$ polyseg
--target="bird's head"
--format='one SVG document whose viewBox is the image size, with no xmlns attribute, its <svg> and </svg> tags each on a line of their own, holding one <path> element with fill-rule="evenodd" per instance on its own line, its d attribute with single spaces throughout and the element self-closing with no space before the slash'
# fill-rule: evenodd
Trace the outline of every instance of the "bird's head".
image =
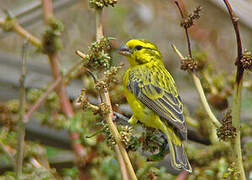
<svg viewBox="0 0 252 180">
<path fill-rule="evenodd" d="M 146 40 L 140 39 L 134 39 L 130 40 L 123 46 L 118 49 L 120 54 L 126 56 L 131 66 L 142 65 L 140 64 L 145 64 L 152 61 L 162 61 L 162 56 L 160 52 L 155 45 L 151 42 Z"/>
</svg>

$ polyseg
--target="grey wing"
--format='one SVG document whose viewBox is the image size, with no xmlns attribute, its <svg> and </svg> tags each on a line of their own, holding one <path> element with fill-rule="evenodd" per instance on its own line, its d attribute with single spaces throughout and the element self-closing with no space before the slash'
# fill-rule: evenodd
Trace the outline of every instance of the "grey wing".
<svg viewBox="0 0 252 180">
<path fill-rule="evenodd" d="M 181 100 L 179 96 L 176 97 L 171 93 L 161 88 L 151 84 L 145 84 L 140 80 L 134 77 L 135 78 L 130 78 L 128 85 L 128 89 L 144 104 L 150 109 L 159 115 L 161 119 L 175 127 L 176 129 L 182 137 L 182 139 L 187 139 L 187 129 L 184 116 L 183 113 L 183 106 L 181 102 Z"/>
</svg>

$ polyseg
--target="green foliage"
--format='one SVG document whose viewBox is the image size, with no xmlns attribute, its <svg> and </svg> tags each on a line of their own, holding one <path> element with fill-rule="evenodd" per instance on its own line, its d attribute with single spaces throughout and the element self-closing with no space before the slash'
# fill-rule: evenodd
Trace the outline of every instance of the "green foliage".
<svg viewBox="0 0 252 180">
<path fill-rule="evenodd" d="M 79 172 L 77 167 L 73 167 L 71 168 L 65 168 L 63 169 L 63 173 L 62 173 L 64 177 L 64 178 L 69 179 L 73 179 L 71 180 L 78 179 L 79 175 Z"/>
<path fill-rule="evenodd" d="M 86 66 L 94 70 L 95 69 L 100 69 L 100 70 L 104 68 L 108 69 L 110 65 L 109 64 L 110 60 L 111 62 L 111 58 L 110 55 L 106 52 L 111 49 L 111 44 L 110 46 L 109 40 L 112 38 L 107 38 L 105 37 L 91 44 L 91 46 L 89 46 L 87 56 L 86 54 L 86 59 L 88 62 Z"/>
<path fill-rule="evenodd" d="M 106 175 L 104 179 L 109 180 L 120 180 L 121 178 L 120 174 L 118 173 L 114 173 L 116 172 L 120 172 L 119 164 L 118 163 L 116 159 L 111 157 L 106 157 L 108 158 L 104 158 L 104 160 L 101 166 L 101 168 L 102 172 Z"/>
</svg>

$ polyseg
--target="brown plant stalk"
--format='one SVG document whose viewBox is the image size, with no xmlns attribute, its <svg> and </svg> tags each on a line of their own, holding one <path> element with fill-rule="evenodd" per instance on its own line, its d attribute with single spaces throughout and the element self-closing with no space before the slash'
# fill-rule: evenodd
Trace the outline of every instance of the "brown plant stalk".
<svg viewBox="0 0 252 180">
<path fill-rule="evenodd" d="M 245 172 L 244 172 L 242 156 L 240 137 L 240 123 L 241 95 L 243 80 L 244 68 L 243 68 L 241 60 L 243 55 L 242 54 L 242 44 L 239 30 L 238 21 L 239 19 L 235 17 L 231 6 L 228 1 L 229 0 L 223 0 L 227 8 L 231 18 L 235 33 L 237 42 L 237 56 L 236 61 L 235 63 L 237 67 L 236 76 L 236 80 L 234 88 L 233 96 L 232 113 L 232 123 L 233 127 L 237 129 L 236 136 L 231 140 L 231 144 L 233 152 L 233 156 L 232 158 L 235 163 L 235 171 L 239 172 L 238 173 L 234 173 L 232 178 L 234 179 L 238 176 L 239 179 L 244 180 L 246 179 Z"/>
<path fill-rule="evenodd" d="M 109 126 L 111 133 L 115 139 L 116 142 L 115 149 L 116 147 L 115 151 L 117 152 L 118 159 L 121 167 L 121 173 L 123 178 L 128 179 L 128 177 L 132 180 L 136 180 L 137 178 L 133 168 L 126 150 L 123 145 L 121 141 L 121 136 L 118 131 L 112 119 L 113 117 L 113 112 L 110 98 L 107 87 L 105 88 L 99 92 L 101 100 L 101 102 L 106 104 L 109 108 L 109 112 L 106 116 L 105 119 Z M 102 14 L 102 10 L 96 10 L 96 39 L 99 40 L 104 37 L 103 33 L 102 18 L 101 20 Z M 123 161 L 119 161 L 122 157 Z M 124 169 L 125 166 L 128 169 Z M 117 149 L 118 147 L 119 151 Z M 127 173 L 127 174 L 124 173 L 128 172 Z"/>
<path fill-rule="evenodd" d="M 73 107 L 72 106 L 66 92 L 66 86 L 65 84 L 62 80 L 59 84 L 58 88 L 56 90 L 57 95 L 59 96 L 61 109 L 66 116 L 70 118 L 72 118 L 74 115 Z M 76 159 L 81 159 L 86 156 L 86 151 L 85 149 L 79 141 L 80 137 L 80 134 L 75 132 L 69 132 L 69 136 L 71 141 L 72 148 L 77 156 L 78 158 Z M 59 67 L 59 56 L 58 52 L 54 52 L 53 54 L 48 54 L 48 56 L 54 80 L 56 81 L 58 78 L 62 78 Z M 50 0 L 42 0 L 43 8 L 44 20 L 45 24 L 49 24 L 50 18 L 54 17 L 53 16 L 52 1 Z M 80 173 L 79 171 L 81 180 L 83 176 L 84 177 L 83 173 L 79 167 Z"/>
<path fill-rule="evenodd" d="M 213 124 L 216 128 L 219 128 L 221 125 L 217 118 L 215 116 L 210 107 L 208 103 L 203 89 L 199 78 L 196 76 L 194 72 L 190 72 L 190 73 L 192 77 L 197 90 L 200 96 L 201 101 L 205 110 Z M 188 29 L 187 27 L 184 27 L 185 32 L 187 41 L 189 57 L 192 59 L 193 58 L 192 56 L 191 45 L 189 36 Z M 184 15 L 182 10 L 177 0 L 174 0 L 174 2 L 178 8 L 182 19 L 184 18 Z M 185 59 L 184 58 L 181 54 L 176 48 L 173 44 L 172 46 L 176 53 L 180 56 L 181 60 Z"/>
</svg>

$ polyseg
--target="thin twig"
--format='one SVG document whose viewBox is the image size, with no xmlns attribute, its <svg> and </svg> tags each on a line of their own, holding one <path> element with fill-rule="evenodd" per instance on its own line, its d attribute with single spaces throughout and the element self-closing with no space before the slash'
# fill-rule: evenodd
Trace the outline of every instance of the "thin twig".
<svg viewBox="0 0 252 180">
<path fill-rule="evenodd" d="M 220 123 L 211 110 L 211 109 L 207 101 L 203 88 L 199 79 L 193 72 L 189 73 L 192 75 L 194 83 L 198 92 L 200 96 L 200 98 L 204 107 L 204 109 L 205 109 L 207 113 L 210 118 L 210 119 L 217 129 L 218 128 L 222 125 Z M 183 56 L 175 46 L 176 45 L 171 45 L 173 49 L 177 54 L 180 58 L 181 60 L 186 59 Z"/>
<path fill-rule="evenodd" d="M 18 22 L 14 20 L 12 25 L 12 30 L 13 30 L 24 38 L 26 39 L 32 44 L 37 47 L 41 47 L 42 45 L 41 41 L 36 37 L 23 28 Z M 1 19 L 0 20 L 0 26 L 4 27 L 7 22 L 7 20 Z"/>
<path fill-rule="evenodd" d="M 240 33 L 238 24 L 239 18 L 235 17 L 231 6 L 228 1 L 229 0 L 223 0 L 227 8 L 230 15 L 231 19 L 234 29 L 236 35 L 237 47 L 237 57 L 236 62 L 237 68 L 236 81 L 239 82 L 242 80 L 244 69 L 243 70 L 241 61 L 242 57 L 242 45 Z"/>
<path fill-rule="evenodd" d="M 242 44 L 238 25 L 238 21 L 239 19 L 235 17 L 231 6 L 228 1 L 229 0 L 223 0 L 227 8 L 230 15 L 235 32 L 237 43 L 237 57 L 235 65 L 236 64 L 237 65 L 236 80 L 234 88 L 233 96 L 232 113 L 232 124 L 236 129 L 236 135 L 231 141 L 231 143 L 233 151 L 233 159 L 235 163 L 236 170 L 238 171 L 239 179 L 243 180 L 247 179 L 246 178 L 243 166 L 242 154 L 241 150 L 240 133 L 240 123 L 241 95 L 243 80 L 244 69 L 243 69 L 241 61 L 242 57 Z M 234 175 L 232 176 L 236 176 L 238 175 Z"/>
<path fill-rule="evenodd" d="M 16 177 L 17 179 L 21 179 L 22 174 L 23 158 L 24 151 L 24 147 L 25 141 L 24 143 L 25 133 L 25 125 L 24 121 L 25 109 L 25 87 L 24 82 L 25 84 L 26 70 L 26 50 L 27 42 L 24 42 L 22 50 L 22 64 L 21 68 L 20 85 L 20 103 L 19 116 L 19 120 L 17 125 L 18 127 L 17 133 L 17 137 L 18 145 L 17 150 L 16 173 Z"/>
<path fill-rule="evenodd" d="M 118 131 L 112 119 L 113 119 L 113 112 L 110 97 L 107 89 L 106 88 L 99 92 L 101 100 L 101 102 L 105 103 L 108 106 L 110 110 L 108 114 L 106 115 L 105 119 L 107 122 L 110 129 L 111 133 L 115 139 L 116 143 L 115 147 L 116 146 L 118 146 L 119 151 L 115 151 L 122 153 L 118 156 L 122 156 L 124 161 L 119 161 L 119 163 L 126 163 L 124 164 L 120 164 L 121 168 L 125 167 L 128 169 L 126 170 L 121 171 L 121 173 L 125 173 L 125 172 L 129 173 L 127 175 L 123 175 L 123 177 L 125 177 L 129 176 L 131 180 L 136 180 L 137 178 L 133 168 L 126 150 L 125 149 L 121 141 L 121 136 Z M 102 14 L 102 10 L 97 10 L 96 13 L 96 39 L 99 40 L 102 38 L 103 38 L 103 33 L 102 18 L 101 20 Z"/>
<path fill-rule="evenodd" d="M 15 31 L 24 38 L 25 38 L 32 44 L 37 47 L 41 47 L 42 45 L 41 41 L 36 37 L 23 28 L 19 23 L 15 22 L 13 28 L 14 32 Z"/>
<path fill-rule="evenodd" d="M 188 32 L 188 28 L 184 28 L 186 36 L 188 48 L 188 52 L 191 59 L 192 58 L 192 54 L 191 47 L 190 38 Z M 175 1 L 175 3 L 177 6 L 181 15 L 182 19 L 184 18 L 184 15 L 182 10 L 178 2 L 179 1 Z"/>
<path fill-rule="evenodd" d="M 35 112 L 40 106 L 44 101 L 49 94 L 53 91 L 54 91 L 57 86 L 58 86 L 62 79 L 60 78 L 58 78 L 54 83 L 53 81 L 53 85 L 52 83 L 44 94 L 43 92 L 43 94 L 35 103 L 29 110 L 25 115 L 24 119 L 25 121 L 26 124 L 29 120 L 33 112 Z"/>
<path fill-rule="evenodd" d="M 221 125 L 217 118 L 215 116 L 210 107 L 208 103 L 203 89 L 199 78 L 196 76 L 194 72 L 189 73 L 192 75 L 194 83 L 198 92 L 200 96 L 200 98 L 205 110 L 212 121 L 216 128 L 219 128 Z M 192 56 L 191 45 L 187 27 L 184 27 L 186 35 L 187 43 L 188 47 L 188 51 L 190 58 L 194 58 Z M 178 2 L 176 0 L 174 1 L 178 8 L 182 19 L 184 18 L 183 12 Z M 182 61 L 184 58 L 180 52 L 177 49 L 173 44 L 172 47 L 174 50 L 179 56 Z"/>
</svg>

